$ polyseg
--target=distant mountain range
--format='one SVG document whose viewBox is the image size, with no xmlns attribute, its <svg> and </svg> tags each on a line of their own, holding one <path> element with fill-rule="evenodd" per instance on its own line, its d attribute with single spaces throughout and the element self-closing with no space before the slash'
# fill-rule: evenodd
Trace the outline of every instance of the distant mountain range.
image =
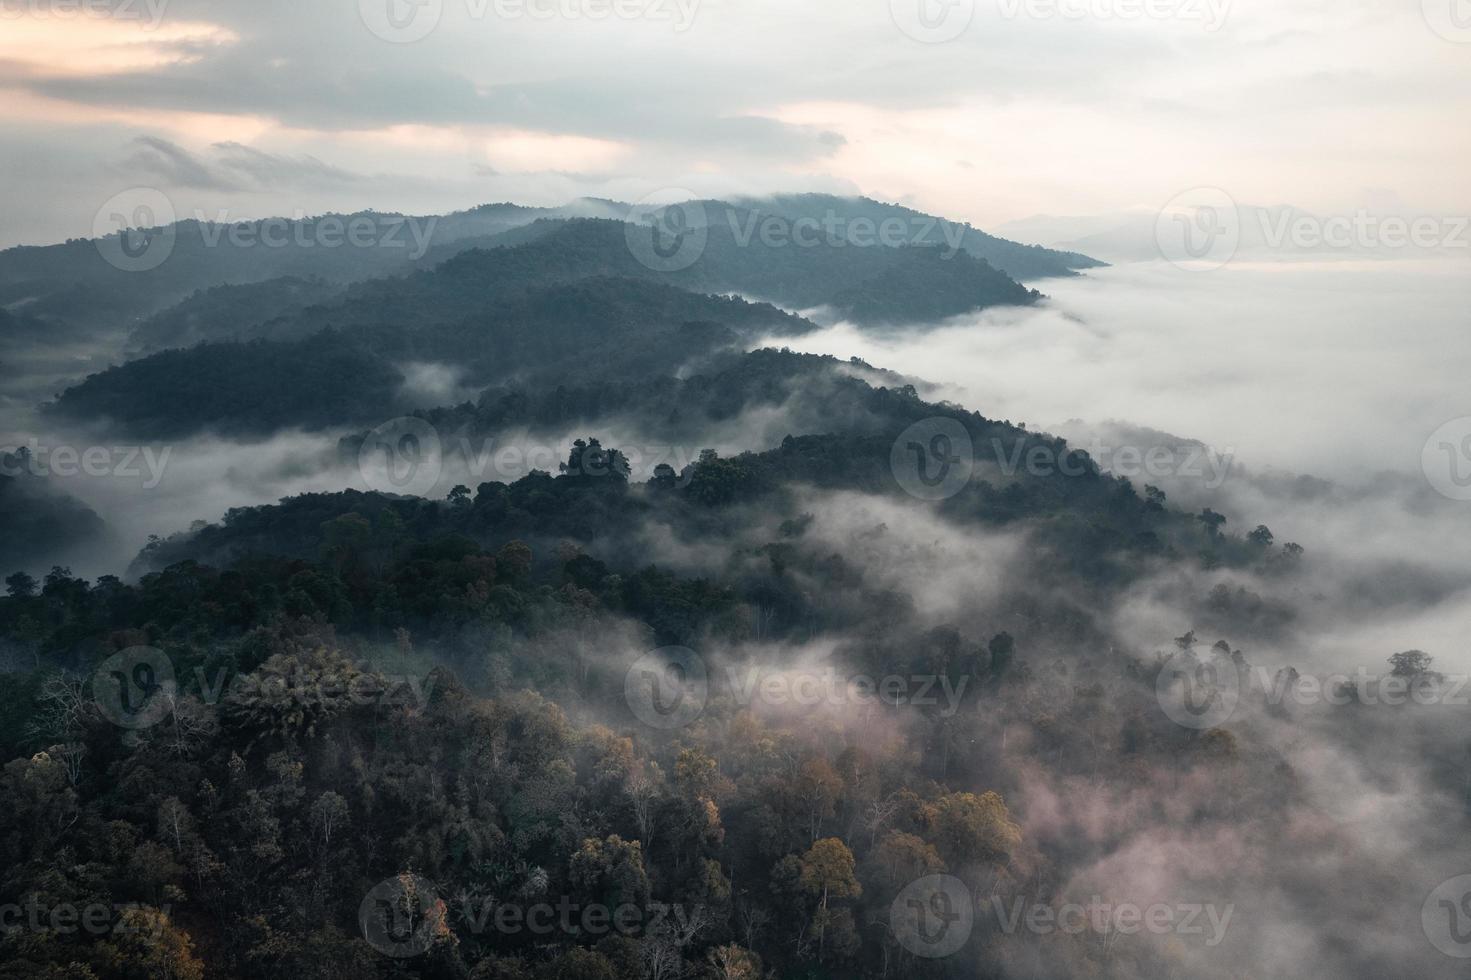
<svg viewBox="0 0 1471 980">
<path fill-rule="evenodd" d="M 195 292 L 226 284 L 246 284 L 286 276 L 321 279 L 339 284 L 431 267 L 469 248 L 521 243 L 512 233 L 542 220 L 625 219 L 634 207 L 610 200 L 580 199 L 559 208 L 538 208 L 500 202 L 442 216 L 415 216 L 371 211 L 316 216 L 292 223 L 290 234 L 281 234 L 281 218 L 222 226 L 191 218 L 158 230 L 173 237 L 167 260 L 145 271 L 125 271 L 107 263 L 93 239 L 77 239 L 51 246 L 26 246 L 0 251 L 0 308 L 41 318 L 66 331 L 108 332 L 166 309 Z M 848 230 L 886 219 L 916 231 L 906 244 L 944 244 L 946 229 L 956 228 L 966 252 L 1008 276 L 1025 280 L 1068 275 L 1100 264 L 1089 257 L 1018 244 L 900 206 L 825 195 L 796 195 L 726 202 L 702 202 L 717 225 L 726 214 L 821 218 Z M 343 226 L 359 227 L 365 246 L 344 242 Z"/>
<path fill-rule="evenodd" d="M 107 423 L 136 436 L 175 437 L 203 430 L 256 435 L 289 427 L 322 428 L 366 421 L 389 407 L 423 407 L 400 397 L 408 369 L 420 364 L 448 366 L 468 388 L 518 381 L 552 384 L 590 361 L 609 374 L 664 375 L 725 350 L 750 347 L 765 337 L 802 334 L 828 318 L 879 327 L 928 323 L 998 305 L 1030 305 L 1042 297 L 970 250 L 989 252 L 1021 269 L 1065 273 L 1097 263 L 1087 257 L 1022 246 L 901 207 L 806 194 L 770 199 L 757 208 L 707 200 L 680 206 L 683 230 L 667 243 L 695 241 L 698 247 L 668 268 L 638 243 L 655 229 L 591 214 L 619 211 L 616 202 L 585 201 L 557 212 L 495 204 L 445 218 L 430 237 L 411 227 L 424 255 L 392 269 L 376 248 L 231 247 L 217 233 L 208 246 L 199 226 L 175 237 L 174 252 L 158 269 L 121 280 L 128 285 L 159 274 L 180 285 L 193 276 L 225 277 L 157 312 L 127 319 L 128 294 L 117 299 L 112 339 L 138 356 L 67 388 L 48 409 L 55 419 Z M 61 300 L 55 298 L 24 304 L 25 334 L 38 338 Z M 365 230 L 390 227 L 385 215 L 361 221 Z"/>
<path fill-rule="evenodd" d="M 179 438 L 210 432 L 248 439 L 288 429 L 347 429 L 435 405 L 414 382 L 425 371 L 464 392 L 508 386 L 551 389 L 590 377 L 654 385 L 759 345 L 766 338 L 798 335 L 834 319 L 881 329 L 929 323 L 998 305 L 1028 305 L 1042 296 L 1017 280 L 1069 275 L 1100 264 L 1084 255 L 1026 246 L 898 205 L 823 195 L 791 195 L 731 202 L 708 200 L 681 204 L 672 236 L 670 247 L 690 236 L 699 247 L 673 265 L 639 251 L 648 211 L 615 201 L 584 199 L 556 209 L 498 203 L 444 216 L 417 217 L 375 212 L 221 226 L 189 219 L 128 240 L 137 247 L 162 250 L 150 268 L 130 271 L 119 239 L 0 251 L 0 397 L 17 407 L 41 405 L 46 425 L 85 426 L 139 439 Z M 11 493 L 16 513 L 56 514 L 81 507 L 45 485 L 23 499 Z M 70 373 L 100 361 L 112 365 L 82 378 Z"/>
</svg>

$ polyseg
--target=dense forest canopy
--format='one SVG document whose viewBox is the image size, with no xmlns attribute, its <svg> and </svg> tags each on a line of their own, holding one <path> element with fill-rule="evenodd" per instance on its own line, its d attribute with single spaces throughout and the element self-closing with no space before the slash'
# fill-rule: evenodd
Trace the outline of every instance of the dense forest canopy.
<svg viewBox="0 0 1471 980">
<path fill-rule="evenodd" d="M 494 204 L 442 218 L 416 255 L 247 248 L 225 231 L 186 220 L 157 271 L 114 275 L 90 242 L 0 253 L 0 289 L 35 299 L 0 319 L 11 346 L 104 337 L 117 363 L 59 386 L 36 421 L 64 437 L 135 447 L 164 492 L 180 468 L 228 471 L 222 485 L 252 501 L 163 526 L 112 572 L 84 577 L 70 567 L 120 528 L 60 489 L 55 444 L 6 452 L 0 483 L 0 664 L 0 978 L 230 977 L 582 980 L 1270 976 L 1307 960 L 1319 976 L 1429 974 L 1439 954 L 1406 938 L 1428 857 L 1462 832 L 1468 811 L 1456 678 L 1408 644 L 1361 674 L 1314 686 L 1289 654 L 1339 608 L 1314 540 L 1290 541 L 1213 485 L 1164 488 L 1057 436 L 947 400 L 948 391 L 857 358 L 796 353 L 784 345 L 836 321 L 870 333 L 930 331 L 949 317 L 1046 301 L 1019 281 L 1096 267 L 1086 256 L 1018 245 L 899 206 L 812 194 L 649 211 L 590 199 L 557 210 Z M 1367 831 L 1324 806 L 1342 795 L 1397 800 L 1412 784 L 1423 804 Z M 1155 432 L 1147 459 L 1180 477 L 1178 456 L 1202 447 Z M 1314 928 L 1325 891 L 1343 892 L 1344 924 Z M 318 489 L 259 499 L 285 473 Z M 893 243 L 856 240 L 887 223 L 910 232 Z"/>
</svg>

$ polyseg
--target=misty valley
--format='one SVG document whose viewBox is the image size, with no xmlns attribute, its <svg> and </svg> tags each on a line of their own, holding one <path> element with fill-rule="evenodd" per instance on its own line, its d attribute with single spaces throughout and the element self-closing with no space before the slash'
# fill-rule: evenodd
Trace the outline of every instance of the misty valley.
<svg viewBox="0 0 1471 980">
<path fill-rule="evenodd" d="M 1441 976 L 1461 940 L 1452 854 L 1471 814 L 1465 675 L 1455 674 L 1469 568 L 1420 535 L 1452 534 L 1462 505 L 1408 477 L 1347 471 L 1325 478 L 1162 429 L 1184 418 L 1055 417 L 1046 429 L 1002 412 L 1047 412 L 1074 384 L 1065 357 L 1022 389 L 1006 379 L 1053 329 L 1111 332 L 1109 301 L 1171 292 L 1081 253 L 1040 249 L 868 198 L 791 195 L 636 206 L 589 199 L 551 210 L 499 204 L 441 216 L 333 215 L 232 229 L 191 221 L 0 254 L 8 442 L 3 459 L 3 865 L 0 976 L 545 978 Z M 416 250 L 375 234 L 389 226 L 433 229 Z"/>
<path fill-rule="evenodd" d="M 1471 980 L 1471 402 L 1471 182 L 1471 0 L 265 0 L 0 0 L 0 980 Z"/>
</svg>

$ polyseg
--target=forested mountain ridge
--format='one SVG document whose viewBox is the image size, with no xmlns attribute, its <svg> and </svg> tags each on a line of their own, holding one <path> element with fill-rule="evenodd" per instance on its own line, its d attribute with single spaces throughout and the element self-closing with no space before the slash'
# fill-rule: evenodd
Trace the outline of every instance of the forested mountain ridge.
<svg viewBox="0 0 1471 980">
<path fill-rule="evenodd" d="M 530 383 L 553 382 L 595 362 L 612 376 L 656 377 L 672 373 L 686 363 L 766 334 L 795 334 L 814 325 L 768 305 L 693 293 L 637 279 L 600 278 L 487 294 L 480 279 L 450 267 L 407 279 L 402 297 L 371 292 L 335 308 L 313 308 L 305 313 L 322 326 L 298 338 L 208 344 L 150 355 L 102 372 L 63 392 L 49 410 L 58 417 L 110 423 L 114 430 L 147 437 L 176 436 L 197 432 L 264 433 L 291 427 L 318 429 L 378 420 L 398 402 L 406 363 L 451 364 L 466 385 L 483 386 L 518 378 Z M 281 333 L 298 334 L 283 322 Z"/>
<path fill-rule="evenodd" d="M 554 430 L 615 418 L 645 443 L 671 445 L 719 422 L 782 407 L 782 420 L 809 427 L 826 423 L 827 432 L 780 437 L 775 448 L 724 457 L 707 449 L 691 460 L 644 464 L 632 482 L 625 451 L 606 479 L 577 472 L 577 458 L 562 466 L 568 481 L 537 471 L 508 484 L 494 479 L 465 489 L 464 507 L 416 510 L 429 524 L 412 524 L 410 533 L 424 540 L 446 533 L 467 534 L 485 544 L 509 535 L 554 545 L 560 536 L 586 547 L 631 525 L 660 521 L 680 536 L 714 537 L 735 548 L 746 517 L 719 516 L 726 508 L 756 509 L 765 525 L 801 519 L 808 493 L 855 493 L 908 499 L 895 474 L 892 450 L 898 437 L 915 424 L 946 418 L 961 424 L 972 446 L 974 477 L 937 507 L 939 516 L 960 526 L 1021 526 L 1047 547 L 1048 561 L 1086 581 L 1122 583 L 1147 570 L 1155 557 L 1175 561 L 1208 553 L 1211 564 L 1290 570 L 1292 545 L 1279 552 L 1167 508 L 1165 494 L 1101 473 L 1086 452 L 1070 448 L 1063 440 L 949 405 L 925 402 L 911 386 L 878 387 L 848 371 L 873 371 L 865 365 L 782 351 L 764 350 L 715 360 L 712 372 L 680 380 L 562 385 L 537 391 L 488 391 L 478 405 L 421 412 L 449 453 L 482 453 L 501 433 L 523 427 Z M 358 505 L 359 496 L 349 492 L 229 513 L 223 523 L 156 543 L 139 558 L 139 572 L 187 560 L 223 564 L 255 554 L 316 555 L 327 523 Z M 341 461 L 354 465 L 364 450 L 363 433 L 340 440 Z M 1058 465 L 1032 471 L 1016 462 L 1040 454 Z M 593 444 L 594 456 L 617 449 Z"/>
<path fill-rule="evenodd" d="M 810 193 L 806 194 L 782 194 L 737 200 L 737 204 L 756 211 L 823 222 L 830 215 L 841 215 L 850 232 L 854 221 L 864 219 L 876 226 L 896 219 L 915 232 L 914 244 L 948 244 L 958 228 L 960 247 L 1014 279 L 1024 281 L 1067 276 L 1107 264 L 1086 255 L 1019 243 L 988 234 L 965 223 L 958 225 L 946 219 L 904 206 L 877 201 L 866 197 L 845 198 L 834 195 Z"/>
<path fill-rule="evenodd" d="M 446 215 L 410 215 L 369 211 L 231 221 L 227 215 L 195 215 L 150 230 L 148 236 L 168 238 L 167 258 L 154 268 L 120 269 L 105 260 L 96 240 L 81 238 L 49 246 L 21 246 L 0 251 L 0 308 L 25 303 L 28 312 L 63 330 L 96 334 L 124 330 L 201 290 L 225 284 L 244 285 L 287 276 L 322 279 L 339 285 L 431 267 L 470 247 L 523 241 L 537 234 L 516 234 L 539 220 L 626 219 L 633 210 L 631 204 L 583 198 L 555 209 L 496 203 Z M 916 228 L 931 230 L 919 244 L 943 244 L 934 230 L 940 219 L 863 199 L 813 195 L 713 204 L 733 214 L 752 207 L 774 215 L 819 212 L 845 224 L 877 213 L 914 222 Z M 1007 242 L 967 228 L 963 243 L 968 252 L 1016 279 L 1065 275 L 1100 264 L 1086 257 Z"/>
<path fill-rule="evenodd" d="M 346 491 L 231 512 L 222 523 L 149 548 L 139 583 L 81 582 L 59 568 L 41 583 L 14 577 L 0 605 L 0 632 L 24 640 L 46 669 L 0 676 L 0 699 L 19 708 L 0 732 L 12 760 L 0 776 L 0 836 L 8 886 L 47 904 L 119 903 L 128 929 L 102 942 L 61 934 L 0 936 L 10 977 L 50 967 L 125 977 L 229 975 L 636 980 L 661 961 L 685 974 L 727 962 L 737 974 L 884 976 L 886 959 L 913 976 L 945 977 L 944 963 L 917 957 L 885 923 L 915 877 L 950 871 L 984 892 L 1019 902 L 1065 871 L 1064 859 L 1012 809 L 1031 784 L 1086 775 L 1101 736 L 1123 757 L 1119 777 L 1144 788 L 1154 765 L 1204 778 L 1230 771 L 1243 782 L 1195 800 L 1197 821 L 1223 827 L 1244 806 L 1279 810 L 1299 793 L 1276 755 L 1177 727 L 1151 714 L 1158 660 L 1123 648 L 1088 608 L 1155 562 L 1178 562 L 1198 546 L 1241 568 L 1273 557 L 1260 544 L 1224 535 L 1078 460 L 1077 476 L 1028 477 L 1003 490 L 979 481 L 940 507 L 947 525 L 1021 534 L 1009 589 L 955 621 L 938 620 L 886 568 L 911 549 L 943 564 L 947 548 L 882 523 L 842 525 L 825 499 L 891 499 L 890 521 L 920 506 L 891 483 L 888 426 L 940 414 L 964 424 L 980 446 L 990 435 L 1060 449 L 1051 438 L 837 374 L 880 426 L 873 434 L 793 436 L 771 451 L 700 460 L 631 485 L 616 447 L 578 442 L 561 469 L 432 500 Z M 854 711 L 747 702 L 725 672 L 789 670 L 784 657 L 808 643 L 829 644 L 837 670 L 881 677 L 934 677 L 945 696 Z M 74 696 L 55 666 L 84 672 L 144 643 L 180 682 L 177 699 L 158 720 L 121 737 L 104 706 Z M 638 651 L 670 643 L 698 651 L 713 676 L 699 716 L 668 730 L 641 725 L 624 690 Z M 616 932 L 485 926 L 483 908 L 561 904 L 633 909 L 638 921 Z M 832 361 L 764 351 L 731 365 L 726 397 L 838 370 Z M 974 957 L 989 970 L 1034 952 L 1057 964 L 1090 955 L 1092 938 L 1047 947 L 982 920 Z M 424 896 L 427 943 L 377 931 L 361 910 L 376 894 Z M 648 543 L 662 528 L 710 553 L 706 573 L 672 571 L 648 560 Z M 1172 953 L 1140 940 L 1110 957 L 1152 976 L 1172 968 Z M 1049 748 L 1026 769 L 989 750 L 1008 735 Z M 683 925 L 655 914 L 677 908 Z"/>
<path fill-rule="evenodd" d="M 50 409 L 60 418 L 106 422 L 124 433 L 173 436 L 195 431 L 266 432 L 296 424 L 309 429 L 363 420 L 366 405 L 394 401 L 406 363 L 452 363 L 467 385 L 490 385 L 514 376 L 553 377 L 575 356 L 597 358 L 611 370 L 655 377 L 732 342 L 718 333 L 669 332 L 681 323 L 719 323 L 747 341 L 813 329 L 813 324 L 770 307 L 708 294 L 739 293 L 875 324 L 928 322 L 1001 303 L 1032 304 L 1039 296 L 962 251 L 949 253 L 940 245 L 805 248 L 742 243 L 730 229 L 713 226 L 691 266 L 667 273 L 648 266 L 629 245 L 630 225 L 602 219 L 538 220 L 539 233 L 516 245 L 464 251 L 431 270 L 361 282 L 338 293 L 323 280 L 274 279 L 252 285 L 217 287 L 147 321 L 132 333 L 135 346 L 152 347 L 203 339 L 205 344 L 152 354 L 92 376 L 64 391 Z M 278 369 L 296 383 L 280 404 L 266 404 Z M 226 339 L 245 345 L 223 348 L 209 342 Z M 349 393 L 338 390 L 353 379 L 361 380 Z"/>
<path fill-rule="evenodd" d="M 1268 504 L 1227 508 L 1204 481 L 1182 492 L 1105 473 L 1103 457 L 867 361 L 766 346 L 837 320 L 894 335 L 984 307 L 1040 298 L 968 250 L 971 231 L 952 227 L 889 247 L 809 246 L 781 237 L 827 202 L 800 198 L 706 214 L 694 256 L 676 269 L 641 260 L 637 238 L 663 232 L 603 217 L 494 205 L 465 218 L 463 247 L 397 273 L 348 283 L 302 271 L 196 291 L 133 331 L 143 355 L 69 387 L 42 417 L 91 438 L 165 443 L 185 460 L 147 493 L 150 538 L 123 574 L 81 579 L 61 562 L 8 575 L 0 614 L 0 907 L 106 909 L 117 930 L 0 929 L 0 978 L 361 977 L 394 980 L 1002 980 L 1034 976 L 1228 980 L 1263 974 L 1260 943 L 1343 879 L 1376 881 L 1370 904 L 1398 887 L 1399 866 L 1323 814 L 1307 742 L 1353 746 L 1365 780 L 1414 779 L 1451 814 L 1465 800 L 1459 717 L 1416 703 L 1401 712 L 1312 711 L 1253 683 L 1297 677 L 1287 658 L 1330 613 L 1329 590 L 1361 595 L 1325 573 L 1317 552 L 1273 535 Z M 1115 889 L 1128 900 L 1214 910 L 1200 933 L 1123 932 L 1107 917 L 1050 933 L 1017 924 Z M 1366 935 L 1333 934 L 1311 951 L 1330 970 L 1393 970 L 1425 959 Z M 1179 481 L 1173 436 L 1148 432 L 1115 438 Z M 958 944 L 942 956 L 913 931 L 915 908 L 953 917 Z M 1396 674 L 1437 693 L 1450 685 L 1420 650 L 1388 660 Z M 1375 754 L 1395 725 L 1417 749 L 1413 760 Z M 209 517 L 196 520 L 188 481 L 209 469 Z M 91 515 L 41 507 L 48 535 Z M 865 221 L 927 217 L 865 201 Z M 633 914 L 617 929 L 581 916 Z M 1233 715 L 1204 725 L 1226 695 Z M 47 321 L 14 312 L 25 331 Z"/>
</svg>

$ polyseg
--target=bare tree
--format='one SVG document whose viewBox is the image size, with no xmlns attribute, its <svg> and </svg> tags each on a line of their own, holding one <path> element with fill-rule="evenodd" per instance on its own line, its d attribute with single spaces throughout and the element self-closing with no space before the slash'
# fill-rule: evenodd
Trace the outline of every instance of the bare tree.
<svg viewBox="0 0 1471 980">
<path fill-rule="evenodd" d="M 28 727 L 28 733 L 40 738 L 73 741 L 83 730 L 82 720 L 85 715 L 89 700 L 85 694 L 81 680 L 63 671 L 58 670 L 47 674 L 37 695 L 38 711 Z"/>
</svg>

